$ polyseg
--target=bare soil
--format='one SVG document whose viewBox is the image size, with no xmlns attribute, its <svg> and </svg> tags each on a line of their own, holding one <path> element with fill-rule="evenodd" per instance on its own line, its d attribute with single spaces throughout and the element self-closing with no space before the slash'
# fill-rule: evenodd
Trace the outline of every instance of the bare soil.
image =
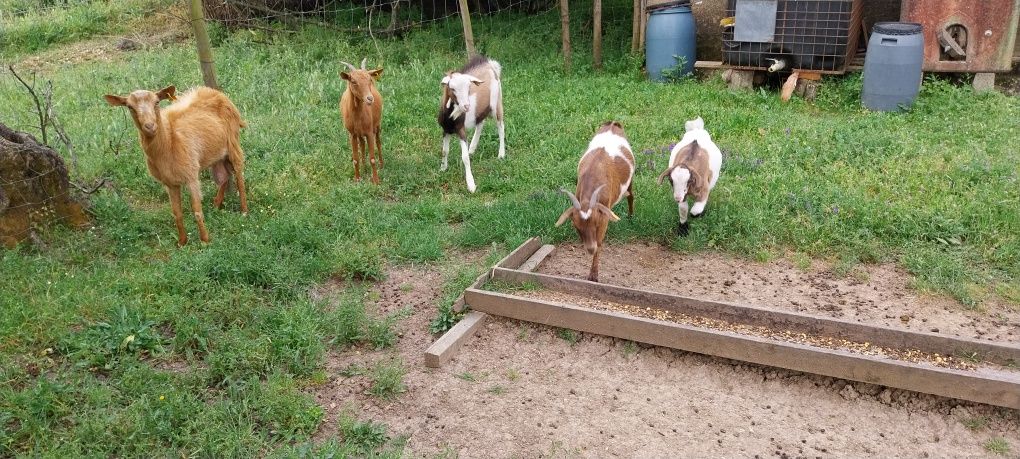
<svg viewBox="0 0 1020 459">
<path fill-rule="evenodd" d="M 442 292 L 444 266 L 391 267 L 387 280 L 370 287 L 380 311 L 396 311 L 410 306 L 415 312 L 398 324 L 402 337 L 395 349 L 386 351 L 351 350 L 331 355 L 326 369 L 328 381 L 311 389 L 328 416 L 317 436 L 320 440 L 336 435 L 336 421 L 342 411 L 390 425 L 390 435 L 407 435 L 408 455 L 426 457 L 453 452 L 466 457 L 993 457 L 983 446 L 991 438 L 1006 438 L 1013 456 L 1020 447 L 1020 412 L 911 392 L 769 368 L 589 334 L 570 334 L 548 327 L 491 317 L 451 362 L 438 370 L 423 367 L 423 352 L 434 339 L 427 331 Z M 682 255 L 651 244 L 610 245 L 603 255 L 601 278 L 604 282 L 762 305 L 781 301 L 794 308 L 824 304 L 829 315 L 932 328 L 1017 337 L 991 325 L 986 316 L 943 298 L 931 297 L 909 290 L 909 276 L 890 266 L 868 267 L 868 281 L 843 280 L 819 267 L 802 272 L 784 260 L 764 265 L 714 254 Z M 353 363 L 366 367 L 394 357 L 405 362 L 407 392 L 388 402 L 365 394 L 371 382 L 367 375 L 341 376 Z M 581 277 L 587 274 L 588 258 L 581 247 L 561 246 L 539 271 Z M 476 264 L 482 272 L 485 252 L 456 257 Z M 337 294 L 344 284 L 322 286 L 315 295 Z M 678 273 L 684 281 L 671 281 L 668 273 Z M 898 316 L 912 312 L 905 324 Z M 1006 322 L 1017 324 L 1015 312 Z"/>
</svg>

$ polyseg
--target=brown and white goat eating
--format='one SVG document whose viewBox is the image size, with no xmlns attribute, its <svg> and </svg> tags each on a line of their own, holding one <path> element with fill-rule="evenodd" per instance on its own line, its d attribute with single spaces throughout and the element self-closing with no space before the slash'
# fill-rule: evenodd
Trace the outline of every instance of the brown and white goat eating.
<svg viewBox="0 0 1020 459">
<path fill-rule="evenodd" d="M 459 72 L 449 72 L 441 81 L 443 89 L 438 117 L 438 122 L 443 130 L 443 157 L 441 170 L 445 171 L 448 167 L 450 136 L 457 135 L 460 141 L 462 158 L 468 190 L 473 193 L 476 189 L 469 156 L 474 153 L 480 138 L 482 128 L 487 117 L 493 116 L 497 123 L 499 138 L 499 158 L 505 158 L 505 134 L 501 80 L 502 67 L 499 63 L 477 54 Z M 475 129 L 470 145 L 467 144 L 467 129 Z"/>
<path fill-rule="evenodd" d="M 658 183 L 662 184 L 663 180 L 668 177 L 672 183 L 674 198 L 678 205 L 679 218 L 678 231 L 679 236 L 686 236 L 688 232 L 688 211 L 687 196 L 693 197 L 695 203 L 690 209 L 690 215 L 697 217 L 704 211 L 710 192 L 717 182 L 720 172 L 722 161 L 721 151 L 712 140 L 710 134 L 704 128 L 704 122 L 701 117 L 685 122 L 685 134 L 679 143 L 672 149 L 669 166 L 658 178 Z"/>
<path fill-rule="evenodd" d="M 208 243 L 210 239 L 205 225 L 201 202 L 200 170 L 211 167 L 211 175 L 219 187 L 213 205 L 220 209 L 232 174 L 236 178 L 242 215 L 248 213 L 244 175 L 244 155 L 239 142 L 240 128 L 247 127 L 236 107 L 222 92 L 206 87 L 192 89 L 177 99 L 174 86 L 169 86 L 159 91 L 137 90 L 127 96 L 105 95 L 106 101 L 113 106 L 127 106 L 138 131 L 148 170 L 153 177 L 164 185 L 168 193 L 178 233 L 178 246 L 186 245 L 188 239 L 183 222 L 181 198 L 181 186 L 187 186 L 201 241 Z M 177 100 L 163 110 L 159 107 L 161 100 Z"/>
<path fill-rule="evenodd" d="M 634 156 L 620 123 L 613 121 L 602 124 L 591 141 L 586 152 L 579 161 L 576 193 L 560 190 L 570 198 L 571 207 L 565 210 L 556 223 L 556 227 L 562 225 L 567 219 L 571 220 L 588 253 L 594 255 L 588 279 L 598 283 L 599 259 L 609 222 L 620 219 L 611 209 L 626 196 L 628 200 L 628 216 L 633 216 L 633 201 L 632 180 L 635 169 Z"/>
<path fill-rule="evenodd" d="M 340 104 L 341 116 L 350 138 L 355 181 L 360 181 L 361 164 L 366 158 L 366 145 L 368 158 L 372 169 L 372 183 L 379 184 L 375 154 L 378 154 L 378 167 L 383 168 L 383 158 L 381 148 L 381 122 L 383 106 L 382 96 L 375 87 L 375 83 L 381 76 L 383 68 L 369 70 L 365 68 L 367 57 L 361 63 L 360 70 L 349 63 L 341 62 L 349 70 L 341 72 L 341 78 L 347 81 L 347 86 L 341 97 Z"/>
</svg>

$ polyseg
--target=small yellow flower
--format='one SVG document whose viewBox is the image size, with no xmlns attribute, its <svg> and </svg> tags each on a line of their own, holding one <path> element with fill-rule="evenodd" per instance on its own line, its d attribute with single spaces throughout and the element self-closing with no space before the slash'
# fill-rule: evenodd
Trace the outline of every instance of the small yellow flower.
<svg viewBox="0 0 1020 459">
<path fill-rule="evenodd" d="M 165 397 L 164 395 L 160 395 L 159 398 L 159 400 L 163 401 L 164 399 L 165 401 Z"/>
</svg>

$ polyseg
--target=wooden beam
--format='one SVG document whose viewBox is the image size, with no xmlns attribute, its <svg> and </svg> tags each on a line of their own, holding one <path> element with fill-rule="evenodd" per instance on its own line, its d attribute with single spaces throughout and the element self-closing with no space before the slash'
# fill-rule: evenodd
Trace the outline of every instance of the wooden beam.
<svg viewBox="0 0 1020 459">
<path fill-rule="evenodd" d="M 565 71 L 569 72 L 571 68 L 571 47 L 569 27 L 569 0 L 560 0 L 561 31 L 562 39 L 562 49 Z"/>
<path fill-rule="evenodd" d="M 490 279 L 491 273 L 491 269 L 489 269 L 476 278 L 476 280 L 468 287 L 473 288 L 480 288 Z M 465 308 L 466 303 L 465 302 L 463 292 L 455 300 L 451 306 L 451 307 L 454 312 L 462 312 Z"/>
<path fill-rule="evenodd" d="M 593 14 L 593 68 L 597 70 L 602 68 L 602 0 L 593 0 L 594 7 Z"/>
<path fill-rule="evenodd" d="M 555 245 L 547 244 L 538 249 L 531 257 L 520 266 L 519 271 L 529 272 L 536 271 L 541 264 L 555 251 Z"/>
<path fill-rule="evenodd" d="M 1020 374 L 1013 372 L 1000 372 L 984 369 L 970 371 L 949 369 L 799 344 L 637 317 L 616 313 L 474 289 L 465 291 L 466 299 L 476 310 L 509 318 L 576 330 L 741 361 L 903 389 L 1006 407 L 1020 409 Z"/>
<path fill-rule="evenodd" d="M 519 267 L 539 249 L 542 245 L 541 240 L 536 237 L 532 237 L 524 242 L 517 248 L 497 263 L 496 267 L 515 269 Z"/>
<path fill-rule="evenodd" d="M 924 352 L 956 355 L 976 353 L 983 360 L 1002 365 L 1020 361 L 1020 346 L 981 340 L 946 336 L 927 332 L 898 329 L 889 327 L 837 320 L 826 317 L 768 309 L 761 307 L 706 300 L 635 289 L 551 275 L 496 268 L 493 273 L 493 279 L 515 283 L 533 283 L 554 291 L 598 298 L 603 300 L 645 307 L 652 307 L 693 316 L 699 316 L 734 323 L 785 329 L 800 333 L 819 335 L 859 342 L 867 342 L 877 346 L 900 349 L 916 349 Z"/>
<path fill-rule="evenodd" d="M 476 54 L 473 36 L 472 26 L 468 7 L 467 0 L 459 0 L 460 12 L 462 23 L 463 31 L 468 58 L 470 58 Z"/>
<path fill-rule="evenodd" d="M 463 345 L 484 323 L 487 316 L 484 312 L 473 311 L 468 314 L 437 340 L 426 350 L 424 363 L 428 367 L 436 368 L 449 361 L 453 356 Z"/>
</svg>

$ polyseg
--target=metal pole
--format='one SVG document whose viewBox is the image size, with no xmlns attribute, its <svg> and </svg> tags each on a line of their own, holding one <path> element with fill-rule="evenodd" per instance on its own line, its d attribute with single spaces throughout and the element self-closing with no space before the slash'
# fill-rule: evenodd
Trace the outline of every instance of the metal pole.
<svg viewBox="0 0 1020 459">
<path fill-rule="evenodd" d="M 204 84 L 209 87 L 216 89 L 220 89 L 217 81 L 213 57 L 209 37 L 206 29 L 202 4 L 202 0 L 190 0 L 190 15 L 198 50 L 200 65 L 203 76 Z"/>
<path fill-rule="evenodd" d="M 462 20 L 464 36 L 467 53 L 469 58 L 476 54 L 475 49 L 470 15 L 468 7 L 467 0 L 459 0 L 461 18 Z"/>
</svg>

